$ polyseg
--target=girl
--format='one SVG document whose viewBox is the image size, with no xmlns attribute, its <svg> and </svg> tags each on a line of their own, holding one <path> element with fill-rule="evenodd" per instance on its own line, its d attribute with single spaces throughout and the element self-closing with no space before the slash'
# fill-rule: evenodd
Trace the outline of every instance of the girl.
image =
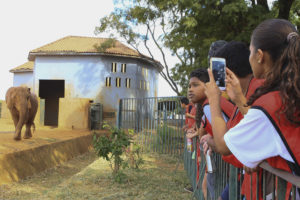
<svg viewBox="0 0 300 200">
<path fill-rule="evenodd" d="M 206 93 L 211 106 L 212 124 L 215 140 L 218 151 L 225 155 L 232 153 L 248 168 L 253 168 L 257 167 L 259 163 L 265 160 L 273 167 L 291 172 L 300 176 L 300 148 L 296 148 L 300 141 L 300 38 L 296 29 L 289 21 L 281 19 L 270 19 L 261 23 L 252 33 L 250 48 L 251 53 L 249 59 L 255 78 L 264 78 L 266 82 L 262 85 L 246 103 L 244 98 L 240 96 L 239 98 L 246 107 L 251 106 L 241 122 L 224 135 L 222 130 L 216 125 L 222 116 L 220 110 L 217 105 L 220 100 L 220 92 L 217 87 L 213 78 L 211 71 L 209 71 L 210 78 L 210 82 L 206 84 Z M 227 84 L 231 84 L 230 79 Z M 250 197 L 246 196 L 247 200 Z M 287 192 L 287 199 L 289 192 Z"/>
</svg>

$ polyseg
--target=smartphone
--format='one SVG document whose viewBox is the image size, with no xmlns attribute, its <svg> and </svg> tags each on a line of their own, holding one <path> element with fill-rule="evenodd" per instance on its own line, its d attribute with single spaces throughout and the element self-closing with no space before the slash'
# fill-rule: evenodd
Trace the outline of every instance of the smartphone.
<svg viewBox="0 0 300 200">
<path fill-rule="evenodd" d="M 214 78 L 216 83 L 220 89 L 221 90 L 225 90 L 226 88 L 225 80 L 226 76 L 226 72 L 225 70 L 226 64 L 226 60 L 224 58 L 212 57 L 211 56 L 210 63 L 210 69 L 211 69 L 214 76 Z"/>
</svg>

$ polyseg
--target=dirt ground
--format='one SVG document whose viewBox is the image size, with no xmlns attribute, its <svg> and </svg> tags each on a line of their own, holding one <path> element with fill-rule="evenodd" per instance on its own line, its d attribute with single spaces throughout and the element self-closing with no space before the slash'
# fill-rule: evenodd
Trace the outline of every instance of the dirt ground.
<svg viewBox="0 0 300 200">
<path fill-rule="evenodd" d="M 91 148 L 92 132 L 88 130 L 74 130 L 62 129 L 47 127 L 41 127 L 37 126 L 32 138 L 28 139 L 23 139 L 19 141 L 15 141 L 13 138 L 14 134 L 14 130 L 13 121 L 6 119 L 0 119 L 0 184 L 19 180 L 58 165 L 74 157 L 86 152 Z M 23 126 L 23 135 L 25 130 Z"/>
<path fill-rule="evenodd" d="M 173 200 L 192 199 L 192 194 L 184 192 L 184 188 L 188 183 L 186 173 L 183 169 L 183 162 L 181 158 L 179 161 L 180 167 L 175 172 L 176 165 L 179 159 L 165 155 L 159 155 L 147 154 L 142 156 L 146 163 L 138 170 L 127 169 L 123 171 L 126 175 L 126 179 L 125 183 L 115 183 L 111 177 L 111 170 L 107 161 L 97 158 L 93 151 L 81 155 L 59 166 L 33 176 L 21 181 L 0 186 L 0 199 L 13 200 L 31 200 L 35 199 L 44 200 L 50 200 L 54 199 L 63 200 L 67 199 L 78 200 L 84 199 L 97 200 L 115 200 L 119 199 L 138 200 L 155 200 L 168 199 Z"/>
<path fill-rule="evenodd" d="M 37 126 L 32 138 L 28 139 L 23 139 L 24 134 L 25 130 L 25 127 L 23 127 L 22 134 L 22 141 L 15 141 L 13 138 L 15 129 L 12 120 L 8 119 L 0 119 L 0 155 L 11 153 L 18 151 L 32 149 L 32 148 L 49 144 L 60 141 L 71 139 L 77 137 L 83 136 L 92 133 L 88 130 L 78 130 L 60 129 L 52 127 L 42 126 Z"/>
<path fill-rule="evenodd" d="M 77 200 L 86 199 L 96 200 L 100 199 L 105 200 L 128 199 L 144 200 L 179 199 L 192 199 L 192 194 L 184 192 L 184 188 L 188 183 L 186 173 L 183 169 L 183 159 L 167 155 L 149 154 L 144 155 L 145 164 L 138 170 L 127 169 L 123 171 L 126 175 L 125 182 L 121 184 L 114 182 L 111 176 L 111 169 L 108 161 L 96 157 L 92 148 L 89 152 L 85 153 L 59 165 L 35 174 L 20 181 L 0 185 L 0 199 L 9 200 L 50 200 L 55 199 L 62 200 L 73 199 Z M 44 145 L 74 138 L 74 134 L 90 134 L 81 130 L 65 130 L 46 127 L 37 127 L 37 131 L 33 134 L 33 138 L 28 140 L 23 139 L 17 142 L 13 140 L 13 126 L 12 121 L 0 119 L 0 156 L 5 153 L 12 153 L 21 149 L 30 148 L 39 145 Z M 177 163 L 179 166 L 175 172 Z"/>
</svg>

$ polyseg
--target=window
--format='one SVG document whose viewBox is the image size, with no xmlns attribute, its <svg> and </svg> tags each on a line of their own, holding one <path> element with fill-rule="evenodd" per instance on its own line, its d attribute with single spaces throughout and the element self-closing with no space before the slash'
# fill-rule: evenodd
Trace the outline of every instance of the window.
<svg viewBox="0 0 300 200">
<path fill-rule="evenodd" d="M 147 82 L 147 88 L 148 92 L 150 89 L 150 84 L 151 83 Z"/>
<path fill-rule="evenodd" d="M 130 84 L 131 80 L 130 78 L 126 78 L 125 81 L 126 88 L 130 88 Z"/>
<path fill-rule="evenodd" d="M 111 85 L 111 77 L 106 77 L 106 87 L 110 87 Z"/>
<path fill-rule="evenodd" d="M 144 75 L 144 68 L 142 66 L 141 71 L 142 69 L 142 75 Z"/>
<path fill-rule="evenodd" d="M 142 89 L 142 86 L 143 82 L 144 81 L 140 80 L 140 89 Z"/>
<path fill-rule="evenodd" d="M 144 90 L 148 89 L 146 87 L 146 81 L 144 81 Z"/>
<path fill-rule="evenodd" d="M 116 80 L 116 87 L 121 87 L 121 78 L 117 77 Z"/>
<path fill-rule="evenodd" d="M 121 64 L 121 71 L 122 73 L 126 73 L 126 64 Z"/>
<path fill-rule="evenodd" d="M 145 69 L 145 76 L 147 79 L 148 75 L 148 69 Z"/>
<path fill-rule="evenodd" d="M 117 70 L 117 63 L 113 62 L 111 68 L 111 72 L 115 73 Z"/>
</svg>

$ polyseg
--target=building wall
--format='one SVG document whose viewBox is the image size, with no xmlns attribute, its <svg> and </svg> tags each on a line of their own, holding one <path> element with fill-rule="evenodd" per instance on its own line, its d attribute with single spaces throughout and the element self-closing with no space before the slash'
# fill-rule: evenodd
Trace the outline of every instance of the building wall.
<svg viewBox="0 0 300 200">
<path fill-rule="evenodd" d="M 14 73 L 13 84 L 14 87 L 21 86 L 25 85 L 30 88 L 33 89 L 33 80 L 34 82 L 33 76 L 33 72 L 22 72 L 18 73 Z"/>
<path fill-rule="evenodd" d="M 89 127 L 89 99 L 70 99 L 60 98 L 59 101 L 59 113 L 60 113 L 58 121 L 59 126 L 64 128 L 73 129 L 88 129 Z"/>
<path fill-rule="evenodd" d="M 103 115 L 104 119 L 112 124 L 115 124 L 116 116 L 116 112 L 118 109 L 120 98 L 152 97 L 157 96 L 157 91 L 158 71 L 146 62 L 142 62 L 136 59 L 130 58 L 123 58 L 107 56 L 80 56 L 75 57 L 38 57 L 35 59 L 34 82 L 34 88 L 35 92 L 39 97 L 39 80 L 65 80 L 65 95 L 59 99 L 59 112 L 58 123 L 59 127 L 72 128 L 88 128 L 88 112 L 86 111 L 90 102 L 99 103 L 103 104 Z M 126 64 L 126 72 L 122 74 L 121 69 L 122 64 Z M 112 72 L 112 63 L 116 62 L 116 72 Z M 111 82 L 110 86 L 106 86 L 106 78 L 110 78 Z M 130 79 L 130 87 L 126 88 L 126 79 Z M 120 87 L 116 86 L 117 78 L 120 78 Z"/>
<path fill-rule="evenodd" d="M 38 95 L 39 87 L 39 80 L 65 80 L 65 98 L 88 98 L 96 102 L 102 103 L 104 106 L 104 111 L 116 111 L 118 107 L 118 102 L 120 98 L 149 97 L 157 96 L 157 84 L 158 74 L 157 70 L 152 67 L 148 63 L 140 62 L 135 59 L 104 56 L 100 57 L 92 56 L 82 56 L 80 57 L 37 57 L 35 61 L 35 72 L 34 89 Z M 130 88 L 125 88 L 125 79 L 130 77 L 131 81 Z M 116 72 L 111 72 L 111 67 L 113 62 L 117 62 L 117 67 Z M 111 87 L 106 86 L 106 77 L 111 77 Z M 121 73 L 121 64 L 126 64 L 126 73 Z M 116 78 L 121 78 L 121 87 L 116 87 Z M 140 81 L 143 81 L 142 88 L 140 88 Z M 144 87 L 144 80 L 148 89 Z"/>
</svg>

